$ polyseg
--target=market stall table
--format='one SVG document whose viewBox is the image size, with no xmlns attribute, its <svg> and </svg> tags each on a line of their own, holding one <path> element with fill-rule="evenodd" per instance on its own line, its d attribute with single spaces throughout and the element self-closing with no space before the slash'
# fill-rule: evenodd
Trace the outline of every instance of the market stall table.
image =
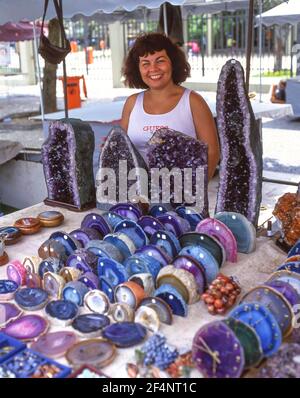
<svg viewBox="0 0 300 398">
<path fill-rule="evenodd" d="M 255 286 L 266 281 L 271 273 L 285 260 L 286 254 L 279 249 L 270 238 L 262 237 L 257 238 L 257 246 L 256 251 L 250 254 L 238 254 L 238 263 L 232 263 L 226 262 L 222 270 L 223 274 L 236 276 L 240 282 L 242 287 L 242 294 Z M 5 216 L 1 218 L 1 226 L 6 226 L 13 225 L 16 220 L 25 217 L 35 217 L 40 213 L 47 210 L 57 210 L 63 213 L 65 220 L 63 224 L 59 227 L 53 228 L 42 228 L 37 234 L 24 236 L 17 244 L 5 247 L 10 259 L 11 260 L 18 259 L 22 261 L 26 256 L 37 256 L 38 249 L 42 242 L 49 238 L 50 234 L 55 230 L 60 230 L 68 233 L 80 226 L 81 221 L 87 213 L 92 212 L 101 213 L 97 208 L 86 212 L 76 213 L 60 208 L 49 207 L 41 203 L 33 206 Z M 192 339 L 199 328 L 203 325 L 214 320 L 223 318 L 220 316 L 213 316 L 208 313 L 205 305 L 201 301 L 189 306 L 188 318 L 174 316 L 173 324 L 169 326 L 162 323 L 159 331 L 163 333 L 167 338 L 167 342 L 179 348 L 191 348 Z M 117 349 L 117 355 L 114 361 L 103 369 L 104 373 L 111 377 L 128 377 L 126 369 L 126 364 L 130 362 L 134 362 L 134 350 L 140 346 L 123 349 Z M 74 330 L 69 326 L 65 328 L 56 326 L 50 326 L 49 331 L 70 330 Z M 6 279 L 6 265 L 0 268 L 0 279 Z M 63 364 L 68 364 L 65 358 L 60 357 L 57 361 Z M 44 315 L 44 310 L 33 312 L 36 314 Z M 192 375 L 196 377 L 201 377 L 200 373 L 196 372 Z"/>
</svg>

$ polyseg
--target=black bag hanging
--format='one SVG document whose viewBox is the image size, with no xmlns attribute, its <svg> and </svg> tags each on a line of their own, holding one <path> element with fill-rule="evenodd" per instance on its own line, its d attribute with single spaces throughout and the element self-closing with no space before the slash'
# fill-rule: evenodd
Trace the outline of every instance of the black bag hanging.
<svg viewBox="0 0 300 398">
<path fill-rule="evenodd" d="M 62 47 L 57 46 L 51 43 L 48 38 L 44 35 L 43 31 L 45 18 L 49 2 L 49 0 L 45 0 L 43 17 L 41 31 L 39 48 L 38 51 L 43 58 L 48 62 L 52 64 L 59 64 L 67 55 L 71 50 L 70 43 L 66 36 L 65 30 L 63 24 L 63 13 L 58 0 L 53 0 L 56 11 L 57 17 L 61 30 L 62 43 Z"/>
</svg>

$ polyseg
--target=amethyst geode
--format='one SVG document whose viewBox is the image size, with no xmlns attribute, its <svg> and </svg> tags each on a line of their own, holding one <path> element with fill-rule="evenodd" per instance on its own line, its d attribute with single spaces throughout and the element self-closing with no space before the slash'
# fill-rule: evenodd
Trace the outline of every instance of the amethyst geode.
<svg viewBox="0 0 300 398">
<path fill-rule="evenodd" d="M 42 146 L 42 160 L 48 193 L 48 197 L 45 201 L 46 204 L 62 206 L 74 210 L 79 211 L 94 207 L 96 202 L 95 197 L 95 184 L 93 170 L 94 134 L 89 124 L 77 119 L 63 119 L 49 123 L 49 136 Z"/>
<path fill-rule="evenodd" d="M 197 206 L 197 211 L 201 213 L 205 218 L 208 214 L 208 197 L 207 193 L 208 175 L 207 176 L 208 153 L 207 144 L 180 132 L 166 128 L 161 128 L 155 132 L 147 144 L 147 149 L 148 165 L 151 172 L 151 198 L 154 203 L 160 201 L 165 202 L 166 200 L 174 206 L 180 205 L 184 203 L 193 206 Z M 155 193 L 160 196 L 163 192 L 167 193 L 166 187 L 163 186 L 161 178 L 158 186 L 153 176 L 154 170 L 158 169 L 162 171 L 163 167 L 171 173 L 177 175 L 169 179 L 170 183 L 170 198 L 159 197 L 158 200 L 154 200 L 152 195 Z"/>
<path fill-rule="evenodd" d="M 262 193 L 262 144 L 260 130 L 260 123 L 255 118 L 247 92 L 244 79 L 244 72 L 240 63 L 233 59 L 226 62 L 222 69 L 218 83 L 216 108 L 217 110 L 217 123 L 220 141 L 221 152 L 220 171 L 220 180 L 217 198 L 216 208 L 216 212 L 225 211 L 229 211 L 241 213 L 256 227 L 258 219 Z"/>
<path fill-rule="evenodd" d="M 127 135 L 120 127 L 114 127 L 109 134 L 100 155 L 99 167 L 96 178 L 97 194 L 97 207 L 103 210 L 108 210 L 114 204 L 122 202 L 143 202 L 148 203 L 148 169 L 144 160 Z"/>
</svg>

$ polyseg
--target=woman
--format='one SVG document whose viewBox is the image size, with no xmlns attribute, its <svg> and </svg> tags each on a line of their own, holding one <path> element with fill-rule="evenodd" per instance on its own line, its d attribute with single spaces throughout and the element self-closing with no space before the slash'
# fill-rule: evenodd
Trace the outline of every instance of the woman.
<svg viewBox="0 0 300 398">
<path fill-rule="evenodd" d="M 278 85 L 274 84 L 272 87 L 271 94 L 271 102 L 273 103 L 277 103 L 282 104 L 286 103 L 286 81 L 284 80 L 280 80 Z"/>
<path fill-rule="evenodd" d="M 166 127 L 182 132 L 207 143 L 208 147 L 208 175 L 209 179 L 213 176 L 219 160 L 219 145 L 215 123 L 209 107 L 201 96 L 193 91 L 184 88 L 179 85 L 190 75 L 190 67 L 182 50 L 163 34 L 157 33 L 151 33 L 140 36 L 130 50 L 123 71 L 126 85 L 132 88 L 142 88 L 147 90 L 140 93 L 131 95 L 127 100 L 123 109 L 121 125 L 146 161 L 146 144 L 157 128 Z"/>
</svg>

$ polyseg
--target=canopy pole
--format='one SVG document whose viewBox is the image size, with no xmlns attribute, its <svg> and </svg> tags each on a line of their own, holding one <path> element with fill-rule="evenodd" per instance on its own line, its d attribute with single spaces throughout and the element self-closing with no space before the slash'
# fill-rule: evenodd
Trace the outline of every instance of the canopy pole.
<svg viewBox="0 0 300 398">
<path fill-rule="evenodd" d="M 253 35 L 253 24 L 254 4 L 254 0 L 249 0 L 248 19 L 248 26 L 247 41 L 246 62 L 246 88 L 249 93 L 250 70 L 251 58 L 252 47 Z"/>
<path fill-rule="evenodd" d="M 64 100 L 64 107 L 65 117 L 66 119 L 69 117 L 68 112 L 68 107 L 67 88 L 67 81 L 66 62 L 64 57 L 63 62 L 63 82 Z M 61 11 L 61 21 L 63 24 L 63 7 L 62 0 L 58 0 Z M 63 32 L 61 28 L 61 40 L 63 44 L 65 42 Z"/>
<path fill-rule="evenodd" d="M 33 26 L 34 42 L 33 40 L 34 48 L 34 52 L 35 60 L 37 75 L 38 82 L 40 94 L 40 103 L 41 109 L 42 121 L 44 124 L 44 108 L 43 95 L 41 83 L 41 79 L 40 66 L 38 52 L 36 29 L 35 21 L 33 21 Z"/>
<path fill-rule="evenodd" d="M 260 68 L 259 79 L 260 77 L 259 84 L 259 102 L 262 102 L 262 13 L 263 9 L 262 0 L 259 0 L 259 62 Z"/>
<path fill-rule="evenodd" d="M 163 11 L 164 27 L 164 31 L 166 36 L 168 36 L 168 32 L 167 17 L 167 7 L 166 3 L 167 2 L 163 3 Z"/>
</svg>

